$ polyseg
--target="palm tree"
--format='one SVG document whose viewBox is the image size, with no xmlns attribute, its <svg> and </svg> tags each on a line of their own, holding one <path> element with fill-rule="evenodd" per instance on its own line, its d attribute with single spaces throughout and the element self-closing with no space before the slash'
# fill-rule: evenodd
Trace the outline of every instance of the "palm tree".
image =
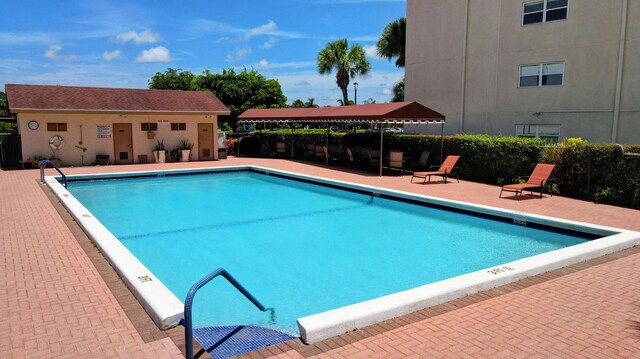
<svg viewBox="0 0 640 359">
<path fill-rule="evenodd" d="M 304 107 L 311 108 L 317 108 L 318 106 L 315 102 L 315 98 L 308 98 L 308 101 L 304 103 Z"/>
<path fill-rule="evenodd" d="M 302 100 L 298 99 L 297 99 L 293 101 L 291 105 L 292 108 L 304 108 L 305 106 L 304 102 Z"/>
<path fill-rule="evenodd" d="M 377 51 L 380 56 L 390 60 L 397 57 L 396 64 L 397 67 L 401 68 L 405 67 L 405 51 L 406 29 L 406 17 L 402 17 L 388 24 L 383 31 L 376 45 Z"/>
<path fill-rule="evenodd" d="M 394 84 L 393 92 L 393 96 L 391 100 L 391 102 L 400 102 L 404 101 L 404 90 L 405 84 L 404 77 L 402 80 Z"/>
<path fill-rule="evenodd" d="M 318 70 L 320 74 L 331 74 L 334 69 L 336 70 L 336 83 L 341 90 L 343 95 L 343 104 L 349 104 L 347 89 L 350 79 L 356 76 L 361 76 L 366 74 L 370 71 L 371 65 L 367 59 L 364 49 L 359 44 L 355 44 L 349 48 L 347 38 L 328 43 L 318 54 L 317 58 Z"/>
</svg>

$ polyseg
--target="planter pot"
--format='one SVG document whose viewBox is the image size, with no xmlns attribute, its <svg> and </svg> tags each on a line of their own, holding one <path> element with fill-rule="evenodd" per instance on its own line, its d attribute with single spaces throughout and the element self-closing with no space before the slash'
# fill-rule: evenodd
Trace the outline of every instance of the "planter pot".
<svg viewBox="0 0 640 359">
<path fill-rule="evenodd" d="M 155 163 L 165 163 L 166 161 L 166 151 L 153 151 L 155 160 Z"/>
<path fill-rule="evenodd" d="M 180 150 L 180 162 L 188 162 L 190 157 L 190 151 L 192 150 Z"/>
</svg>

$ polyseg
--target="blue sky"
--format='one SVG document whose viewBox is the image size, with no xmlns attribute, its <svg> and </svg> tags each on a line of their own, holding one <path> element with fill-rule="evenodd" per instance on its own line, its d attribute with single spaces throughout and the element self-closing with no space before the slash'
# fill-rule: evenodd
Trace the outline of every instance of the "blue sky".
<svg viewBox="0 0 640 359">
<path fill-rule="evenodd" d="M 403 69 L 395 69 L 394 63 L 376 57 L 374 45 L 385 25 L 406 14 L 406 0 L 299 0 L 135 1 L 36 1 L 6 1 L 2 7 L 5 15 L 0 23 L 0 86 L 7 83 L 47 84 L 145 88 L 152 75 L 169 67 L 180 68 L 199 74 L 206 68 L 215 73 L 224 68 L 253 68 L 269 78 L 278 79 L 288 100 L 314 98 L 320 105 L 337 105 L 336 100 L 341 97 L 333 76 L 318 76 L 315 63 L 317 53 L 327 42 L 344 37 L 365 47 L 372 66 L 370 75 L 354 80 L 359 83 L 358 103 L 370 97 L 379 102 L 389 102 L 392 85 L 403 77 Z M 353 99 L 353 86 L 348 95 Z"/>
</svg>

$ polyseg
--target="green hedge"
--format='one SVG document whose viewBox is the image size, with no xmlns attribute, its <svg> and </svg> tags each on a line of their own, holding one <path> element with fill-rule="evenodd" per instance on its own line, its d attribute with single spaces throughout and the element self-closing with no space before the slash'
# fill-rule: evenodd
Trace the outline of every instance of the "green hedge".
<svg viewBox="0 0 640 359">
<path fill-rule="evenodd" d="M 557 166 L 554 173 L 558 180 L 560 190 L 563 195 L 579 198 L 594 200 L 598 202 L 640 208 L 640 157 L 625 156 L 621 157 L 614 154 L 614 144 L 588 144 L 584 143 L 560 148 L 548 148 L 545 153 L 544 160 Z M 640 145 L 624 145 L 625 152 L 640 153 Z"/>
<path fill-rule="evenodd" d="M 543 140 L 537 139 L 502 136 L 476 135 L 444 136 L 444 155 L 460 155 L 459 170 L 460 178 L 472 181 L 498 185 L 514 182 L 518 176 L 529 175 L 538 162 L 557 164 L 553 174 L 557 180 L 556 190 L 562 195 L 605 203 L 640 208 L 640 158 L 627 156 L 621 158 L 614 155 L 613 144 L 589 144 L 584 141 L 569 141 L 568 145 L 560 147 L 549 147 Z M 431 151 L 429 164 L 440 164 L 440 136 L 384 133 L 385 152 L 396 149 L 402 150 L 413 158 L 419 158 L 421 151 Z M 290 155 L 292 137 L 291 132 L 262 131 L 253 133 L 250 139 L 244 138 L 241 147 L 242 154 L 263 157 L 273 156 L 276 152 L 276 142 L 285 142 Z M 330 132 L 330 143 L 347 147 L 361 146 L 375 148 L 379 148 L 379 133 L 374 131 L 367 131 L 356 133 L 348 133 Z M 307 142 L 325 144 L 325 130 L 295 130 L 293 137 L 294 154 L 296 158 L 301 158 L 306 151 Z M 640 152 L 640 145 L 624 145 L 626 152 Z M 246 152 L 242 146 L 253 149 Z"/>
</svg>

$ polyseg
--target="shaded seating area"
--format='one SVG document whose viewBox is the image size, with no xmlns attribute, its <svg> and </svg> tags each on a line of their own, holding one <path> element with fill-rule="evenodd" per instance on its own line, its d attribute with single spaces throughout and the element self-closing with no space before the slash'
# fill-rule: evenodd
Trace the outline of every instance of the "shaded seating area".
<svg viewBox="0 0 640 359">
<path fill-rule="evenodd" d="M 415 102 L 403 102 L 332 107 L 308 108 L 250 109 L 238 116 L 239 124 L 277 123 L 316 124 L 321 123 L 325 125 L 326 131 L 325 142 L 326 150 L 314 143 L 315 159 L 324 159 L 326 166 L 330 160 L 345 160 L 354 165 L 359 162 L 370 171 L 377 164 L 379 175 L 382 176 L 384 162 L 380 156 L 389 152 L 384 146 L 384 126 L 396 126 L 406 124 L 440 125 L 441 149 L 439 158 L 443 158 L 445 116 L 419 103 Z M 351 149 L 350 154 L 344 152 L 341 147 L 336 149 L 332 148 L 329 142 L 330 132 L 330 124 L 344 124 L 348 125 L 359 124 L 367 124 L 372 128 L 377 128 L 379 135 L 379 147 L 377 157 L 373 152 L 368 153 L 363 149 L 359 152 L 357 147 Z M 400 169 L 404 175 L 406 158 L 402 157 L 402 167 L 398 163 L 398 155 L 394 155 L 393 166 L 390 158 L 388 162 L 390 168 Z M 311 144 L 309 144 L 304 159 L 310 157 Z M 292 125 L 292 138 L 294 133 Z"/>
<path fill-rule="evenodd" d="M 543 189 L 546 188 L 548 183 L 551 178 L 551 175 L 555 166 L 554 164 L 544 164 L 538 163 L 530 176 L 519 177 L 518 182 L 527 178 L 527 183 L 519 183 L 504 185 L 501 190 L 499 196 L 501 198 L 503 192 L 514 192 L 516 197 L 521 198 L 523 190 L 528 190 L 533 196 L 533 191 L 537 189 L 540 193 L 539 198 L 541 199 L 543 195 Z M 547 192 L 551 194 L 551 190 Z"/>
<path fill-rule="evenodd" d="M 432 169 L 438 169 L 434 171 L 420 172 L 415 172 L 411 179 L 412 184 L 414 178 L 422 178 L 424 179 L 423 183 L 430 182 L 432 176 L 443 177 L 445 183 L 447 183 L 447 179 L 453 175 L 455 175 L 457 181 L 459 182 L 458 174 L 456 164 L 460 158 L 460 156 L 449 155 L 445 160 L 440 166 L 432 166 L 431 170 Z"/>
</svg>

